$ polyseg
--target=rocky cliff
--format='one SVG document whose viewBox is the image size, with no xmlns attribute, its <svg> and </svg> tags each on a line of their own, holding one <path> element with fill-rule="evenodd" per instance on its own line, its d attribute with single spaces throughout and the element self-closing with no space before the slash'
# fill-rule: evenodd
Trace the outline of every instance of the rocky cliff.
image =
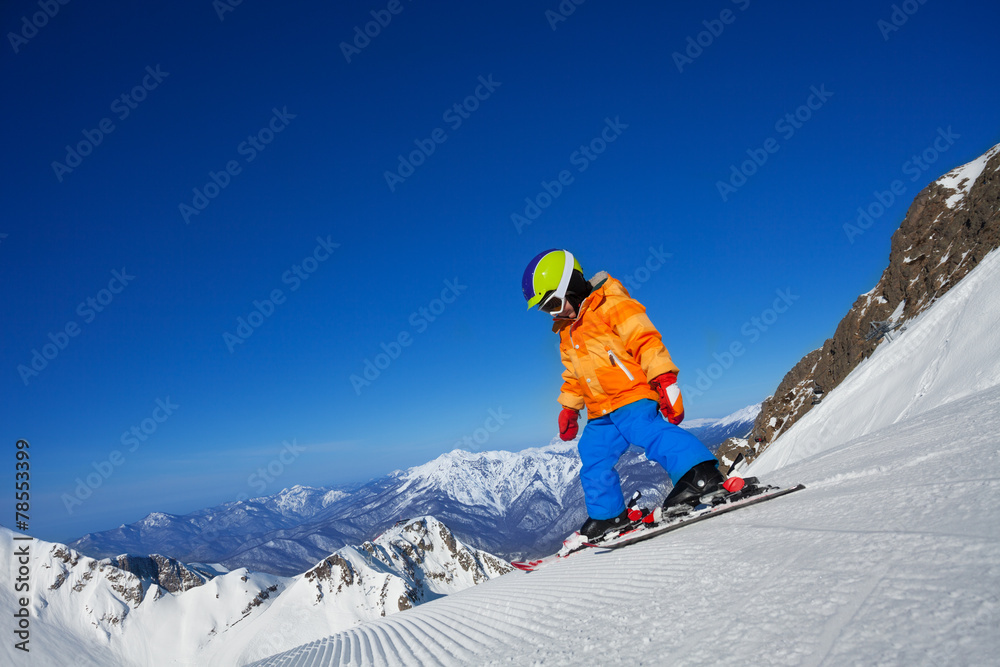
<svg viewBox="0 0 1000 667">
<path fill-rule="evenodd" d="M 782 433 L 786 431 L 822 397 L 822 392 L 830 392 L 864 359 L 887 340 L 884 336 L 866 340 L 874 322 L 891 322 L 898 327 L 921 312 L 955 285 L 992 250 L 1000 246 L 1000 147 L 999 143 L 974 161 L 952 170 L 923 189 L 913 201 L 902 223 L 892 238 L 888 266 L 873 289 L 859 297 L 823 346 L 807 355 L 786 374 L 774 394 L 766 400 L 756 420 L 748 446 L 757 454 Z"/>
<path fill-rule="evenodd" d="M 155 554 L 148 556 L 141 556 L 126 554 L 101 562 L 131 573 L 142 580 L 161 587 L 169 593 L 179 593 L 204 584 L 210 578 L 191 569 L 184 564 L 174 559 Z"/>
</svg>

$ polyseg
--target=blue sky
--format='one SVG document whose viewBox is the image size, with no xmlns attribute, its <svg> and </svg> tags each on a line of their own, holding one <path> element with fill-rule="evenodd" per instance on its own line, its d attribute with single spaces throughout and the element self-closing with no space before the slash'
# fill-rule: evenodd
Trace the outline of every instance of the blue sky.
<svg viewBox="0 0 1000 667">
<path fill-rule="evenodd" d="M 102 7 L 70 2 L 46 18 L 37 3 L 18 0 L 1 8 L 4 104 L 0 270 L 4 278 L 1 418 L 7 442 L 31 441 L 32 534 L 57 541 L 139 519 L 152 510 L 180 513 L 289 486 L 351 483 L 426 461 L 469 437 L 472 448 L 518 449 L 547 443 L 555 434 L 560 365 L 546 316 L 525 312 L 519 285 L 524 264 L 543 248 L 569 247 L 590 274 L 601 269 L 631 281 L 691 388 L 685 400 L 690 418 L 720 416 L 765 398 L 799 357 L 823 343 L 857 295 L 871 289 L 887 262 L 890 235 L 923 185 L 998 143 L 995 32 L 1000 10 L 978 2 L 911 2 L 894 15 L 893 3 L 610 3 L 593 0 L 554 20 L 560 3 L 244 2 L 223 12 L 219 2 L 152 2 Z M 898 179 L 906 188 L 859 236 L 843 230 Z M 0 473 L 9 489 L 14 477 L 13 454 Z"/>
</svg>

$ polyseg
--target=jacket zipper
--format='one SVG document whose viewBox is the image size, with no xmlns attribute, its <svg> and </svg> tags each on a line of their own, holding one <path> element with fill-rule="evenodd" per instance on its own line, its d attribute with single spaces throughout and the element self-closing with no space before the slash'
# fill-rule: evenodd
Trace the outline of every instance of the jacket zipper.
<svg viewBox="0 0 1000 667">
<path fill-rule="evenodd" d="M 632 373 L 623 365 L 619 359 L 611 349 L 608 349 L 608 355 L 612 365 L 616 366 L 623 371 L 630 381 L 634 381 L 634 377 Z"/>
</svg>

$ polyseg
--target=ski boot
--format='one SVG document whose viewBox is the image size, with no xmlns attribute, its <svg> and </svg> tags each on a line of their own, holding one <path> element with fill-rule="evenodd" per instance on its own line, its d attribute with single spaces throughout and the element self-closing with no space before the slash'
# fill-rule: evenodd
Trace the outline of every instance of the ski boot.
<svg viewBox="0 0 1000 667">
<path fill-rule="evenodd" d="M 616 533 L 629 527 L 632 524 L 628 517 L 629 510 L 625 509 L 622 513 L 615 517 L 601 520 L 589 518 L 587 520 L 580 529 L 579 533 L 590 540 L 594 540 L 612 532 Z"/>
<path fill-rule="evenodd" d="M 578 532 L 589 540 L 598 539 L 610 533 L 618 534 L 639 524 L 647 514 L 637 506 L 642 496 L 640 491 L 636 491 L 628 502 L 625 510 L 617 516 L 610 519 L 598 520 L 589 517 Z"/>
<path fill-rule="evenodd" d="M 664 500 L 662 511 L 663 515 L 670 516 L 684 514 L 700 504 L 711 504 L 714 499 L 725 497 L 729 492 L 724 486 L 726 479 L 717 469 L 717 463 L 714 459 L 697 464 L 681 477 Z"/>
</svg>

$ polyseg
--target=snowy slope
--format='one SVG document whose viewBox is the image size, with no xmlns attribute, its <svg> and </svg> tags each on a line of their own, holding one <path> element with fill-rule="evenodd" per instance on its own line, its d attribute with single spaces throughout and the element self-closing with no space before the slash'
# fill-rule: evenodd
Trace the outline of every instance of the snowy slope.
<svg viewBox="0 0 1000 667">
<path fill-rule="evenodd" d="M 751 466 L 748 474 L 764 475 L 789 463 L 975 393 L 1000 384 L 1000 310 L 997 305 L 1000 288 L 1000 252 L 994 251 L 936 304 L 908 323 L 905 330 L 892 341 L 886 341 L 817 406 L 774 442 Z"/>
<path fill-rule="evenodd" d="M 593 550 L 532 574 L 516 572 L 399 615 L 325 638 L 257 664 L 302 667 L 325 665 L 607 664 L 767 665 L 992 665 L 1000 648 L 1000 490 L 1000 298 L 1000 256 L 995 252 L 893 342 L 884 345 L 756 461 L 753 471 L 779 484 L 805 483 L 806 491 L 734 513 L 616 552 Z"/>
</svg>

